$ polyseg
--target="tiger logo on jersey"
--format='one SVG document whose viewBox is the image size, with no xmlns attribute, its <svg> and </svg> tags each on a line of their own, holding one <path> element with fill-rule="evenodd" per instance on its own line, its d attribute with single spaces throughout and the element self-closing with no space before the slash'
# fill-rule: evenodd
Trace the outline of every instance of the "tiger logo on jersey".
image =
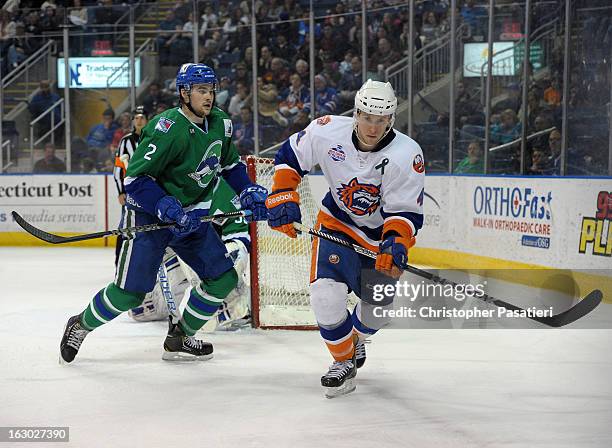
<svg viewBox="0 0 612 448">
<path fill-rule="evenodd" d="M 346 184 L 342 183 L 340 188 L 335 189 L 339 198 L 349 211 L 358 216 L 371 215 L 375 212 L 380 205 L 381 200 L 380 193 L 380 185 L 366 184 L 360 183 L 356 177 Z"/>
</svg>

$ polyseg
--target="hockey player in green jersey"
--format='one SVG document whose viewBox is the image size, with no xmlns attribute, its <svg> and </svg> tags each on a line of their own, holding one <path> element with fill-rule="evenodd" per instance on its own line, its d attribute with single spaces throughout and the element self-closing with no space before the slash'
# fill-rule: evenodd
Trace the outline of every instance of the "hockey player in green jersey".
<svg viewBox="0 0 612 448">
<path fill-rule="evenodd" d="M 152 119 L 143 130 L 141 138 L 127 171 L 125 181 L 127 212 L 124 222 L 127 227 L 163 222 L 174 223 L 174 227 L 152 232 L 141 232 L 123 242 L 114 281 L 97 293 L 84 311 L 68 320 L 60 346 L 61 359 L 65 362 L 72 362 L 88 333 L 124 312 L 141 304 L 147 292 L 153 289 L 165 249 L 169 247 L 196 272 L 202 282 L 191 293 L 180 321 L 176 322 L 171 319 L 162 357 L 167 360 L 208 359 L 212 356 L 212 345 L 193 337 L 195 333 L 213 316 L 225 298 L 237 284 L 237 275 L 225 246 L 210 224 L 201 222 L 200 218 L 209 213 L 213 199 L 225 181 L 238 193 L 242 208 L 249 211 L 248 220 L 267 220 L 266 205 L 267 189 L 251 182 L 232 142 L 232 122 L 226 114 L 214 106 L 217 78 L 212 69 L 202 64 L 184 64 L 178 71 L 176 84 L 181 106 L 166 111 Z"/>
</svg>

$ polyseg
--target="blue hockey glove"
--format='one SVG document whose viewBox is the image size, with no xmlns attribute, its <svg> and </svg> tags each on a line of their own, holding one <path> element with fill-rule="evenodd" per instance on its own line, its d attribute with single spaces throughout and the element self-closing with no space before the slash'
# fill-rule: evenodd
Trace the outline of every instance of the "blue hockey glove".
<svg viewBox="0 0 612 448">
<path fill-rule="evenodd" d="M 266 188 L 256 184 L 254 184 L 244 189 L 240 195 L 240 200 L 241 206 L 244 210 L 248 210 L 253 213 L 249 215 L 245 215 L 247 222 L 256 221 L 265 221 L 267 218 L 266 200 L 268 196 L 268 192 Z"/>
<path fill-rule="evenodd" d="M 297 238 L 297 233 L 293 225 L 294 221 L 301 223 L 301 212 L 299 206 L 299 195 L 296 191 L 290 190 L 277 192 L 269 196 L 266 202 L 268 210 L 268 223 L 272 229 L 282 232 L 292 238 Z"/>
<path fill-rule="evenodd" d="M 376 270 L 394 278 L 399 278 L 408 261 L 407 251 L 413 244 L 409 239 L 397 236 L 392 236 L 385 239 L 379 246 L 380 252 L 377 257 L 375 266 Z"/>
<path fill-rule="evenodd" d="M 185 213 L 179 201 L 175 197 L 167 195 L 161 198 L 156 205 L 156 213 L 158 218 L 162 221 L 168 223 L 175 223 L 175 226 L 168 229 L 177 236 L 184 236 L 196 231 L 201 225 L 200 217 L 206 215 L 207 211 L 199 209 Z"/>
</svg>

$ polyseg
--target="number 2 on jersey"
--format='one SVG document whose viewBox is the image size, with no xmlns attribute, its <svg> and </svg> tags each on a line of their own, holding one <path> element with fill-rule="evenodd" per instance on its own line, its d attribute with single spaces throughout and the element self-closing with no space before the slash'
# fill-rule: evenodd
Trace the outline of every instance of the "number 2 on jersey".
<svg viewBox="0 0 612 448">
<path fill-rule="evenodd" d="M 157 146 L 155 144 L 151 143 L 147 146 L 150 148 L 152 148 L 151 150 L 145 153 L 144 158 L 145 159 L 150 161 L 151 159 L 151 155 L 157 150 Z"/>
</svg>

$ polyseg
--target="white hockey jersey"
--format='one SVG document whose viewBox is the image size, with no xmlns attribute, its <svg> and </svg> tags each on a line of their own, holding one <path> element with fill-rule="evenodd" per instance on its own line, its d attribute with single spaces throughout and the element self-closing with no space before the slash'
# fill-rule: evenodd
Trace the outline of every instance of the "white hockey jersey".
<svg viewBox="0 0 612 448">
<path fill-rule="evenodd" d="M 409 238 L 416 235 L 423 222 L 424 162 L 422 151 L 418 144 L 408 136 L 393 130 L 382 140 L 374 151 L 366 152 L 357 150 L 353 135 L 353 117 L 325 116 L 311 122 L 306 129 L 293 135 L 283 144 L 275 159 L 274 190 L 294 189 L 301 178 L 318 164 L 321 168 L 329 186 L 329 191 L 323 199 L 317 223 L 329 229 L 343 232 L 360 244 L 376 251 L 383 235 L 390 231 Z"/>
</svg>

